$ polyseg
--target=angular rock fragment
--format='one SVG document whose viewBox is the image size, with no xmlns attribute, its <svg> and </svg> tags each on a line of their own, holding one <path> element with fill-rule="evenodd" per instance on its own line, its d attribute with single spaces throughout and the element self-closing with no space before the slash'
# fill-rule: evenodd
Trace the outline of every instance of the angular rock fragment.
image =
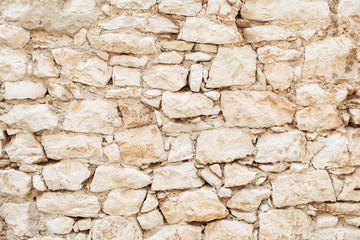
<svg viewBox="0 0 360 240">
<path fill-rule="evenodd" d="M 349 164 L 352 165 L 360 165 L 360 150 L 358 147 L 360 143 L 360 130 L 358 129 L 350 128 L 348 131 L 348 147 L 350 158 Z"/>
<path fill-rule="evenodd" d="M 129 105 L 119 105 L 119 109 L 120 111 L 124 122 L 128 128 L 140 127 L 151 124 L 153 120 L 153 112 L 151 108 L 146 106 L 141 103 L 137 103 L 131 106 Z"/>
<path fill-rule="evenodd" d="M 176 138 L 172 144 L 171 149 L 169 153 L 168 160 L 170 162 L 176 162 L 185 160 L 190 159 L 193 157 L 193 146 L 191 142 L 190 135 L 188 134 L 181 134 Z"/>
<path fill-rule="evenodd" d="M 233 187 L 242 186 L 252 182 L 256 179 L 257 171 L 253 170 L 252 169 L 245 166 L 243 166 L 237 163 L 233 163 L 231 164 L 226 164 L 224 168 L 224 172 L 225 182 L 224 186 L 227 187 Z"/>
<path fill-rule="evenodd" d="M 205 228 L 205 240 L 215 240 L 224 239 L 239 240 L 252 239 L 253 235 L 253 226 L 250 224 L 245 223 L 240 221 L 232 220 L 219 220 L 207 224 Z"/>
<path fill-rule="evenodd" d="M 2 24 L 0 27 L 1 36 L 0 37 L 0 42 L 4 44 L 9 47 L 20 48 L 24 47 L 28 42 L 30 39 L 30 32 L 22 28 L 11 25 L 6 24 Z"/>
<path fill-rule="evenodd" d="M 50 55 L 49 53 L 41 51 L 34 51 L 32 55 L 33 61 L 33 72 L 34 76 L 41 78 L 58 77 L 59 75 L 59 69 L 57 68 L 53 59 Z"/>
<path fill-rule="evenodd" d="M 105 213 L 112 215 L 130 216 L 139 212 L 146 195 L 146 190 L 142 189 L 141 190 L 125 189 L 116 189 L 111 191 L 107 196 L 102 208 Z"/>
<path fill-rule="evenodd" d="M 175 224 L 173 225 L 166 225 L 162 227 L 154 234 L 147 238 L 144 239 L 146 240 L 152 240 L 181 238 L 180 239 L 202 240 L 202 227 L 188 224 Z"/>
<path fill-rule="evenodd" d="M 282 49 L 278 47 L 274 46 L 263 46 L 265 47 L 260 47 L 257 49 L 257 53 L 259 61 L 266 64 L 282 61 L 294 61 L 299 59 L 302 55 L 302 53 L 296 50 L 292 49 Z"/>
<path fill-rule="evenodd" d="M 181 1 L 175 0 L 161 0 L 158 6 L 160 12 L 163 12 L 168 14 L 172 14 L 188 16 L 195 16 L 202 8 L 202 4 L 201 0 L 179 0 Z"/>
<path fill-rule="evenodd" d="M 140 80 L 141 74 L 139 70 L 131 68 L 127 68 L 118 66 L 115 66 L 113 69 L 113 80 L 114 86 L 140 86 Z"/>
<path fill-rule="evenodd" d="M 346 176 L 343 182 L 344 182 L 344 185 L 341 192 L 337 198 L 338 200 L 347 201 L 353 201 L 357 202 L 360 201 L 360 194 L 358 190 L 358 188 L 360 184 L 359 178 L 360 176 L 360 170 L 358 169 L 356 169 L 354 173 L 352 175 L 348 176 Z"/>
<path fill-rule="evenodd" d="M 43 83 L 37 82 L 24 81 L 21 81 L 17 82 L 6 82 L 4 83 L 5 91 L 4 97 L 9 100 L 16 99 L 32 99 L 41 98 L 45 96 L 47 90 Z"/>
<path fill-rule="evenodd" d="M 183 60 L 183 56 L 178 53 L 174 51 L 170 51 L 172 52 L 166 52 L 162 53 L 155 59 L 154 63 L 172 64 L 180 64 Z"/>
<path fill-rule="evenodd" d="M 31 176 L 23 172 L 12 169 L 8 169 L 10 170 L 0 170 L 0 193 L 3 194 L 21 197 L 29 193 L 32 187 L 31 180 Z"/>
<path fill-rule="evenodd" d="M 271 190 L 270 190 L 266 188 L 253 188 L 249 189 L 243 189 L 233 192 L 232 196 L 228 201 L 226 206 L 232 209 L 236 209 L 247 212 L 256 211 L 263 200 L 269 198 L 271 194 Z"/>
<path fill-rule="evenodd" d="M 191 67 L 189 77 L 189 86 L 192 92 L 199 92 L 203 78 L 203 76 L 204 66 L 200 64 L 192 64 Z"/>
<path fill-rule="evenodd" d="M 118 65 L 126 67 L 144 67 L 147 63 L 149 59 L 147 56 L 139 57 L 132 56 L 128 55 L 112 55 L 114 56 L 110 57 L 110 65 Z"/>
<path fill-rule="evenodd" d="M 27 59 L 27 54 L 23 51 L 19 50 L 1 49 L 0 52 L 0 80 L 3 81 L 17 81 L 23 79 L 26 73 L 28 60 Z"/>
<path fill-rule="evenodd" d="M 180 41 L 175 40 L 171 41 L 165 41 L 161 43 L 162 50 L 163 49 L 167 51 L 190 51 L 194 47 L 194 43 L 184 41 Z"/>
<path fill-rule="evenodd" d="M 357 0 L 340 0 L 338 6 L 338 11 L 339 15 L 347 17 L 359 16 L 360 14 L 360 6 Z"/>
<path fill-rule="evenodd" d="M 153 229 L 160 226 L 164 225 L 163 217 L 159 210 L 155 210 L 148 213 L 143 214 L 137 217 L 137 219 L 142 229 L 147 230 Z"/>
<path fill-rule="evenodd" d="M 157 88 L 170 91 L 177 91 L 184 87 L 187 83 L 187 79 L 188 71 L 185 67 L 177 65 L 168 66 L 166 65 L 156 65 L 144 71 L 143 78 L 147 85 L 152 88 Z"/>
<path fill-rule="evenodd" d="M 278 90 L 283 91 L 289 88 L 291 85 L 293 81 L 294 75 L 294 68 L 291 67 L 289 63 L 281 62 L 279 63 L 273 63 L 265 66 L 265 69 L 264 73 L 266 76 L 267 81 L 274 89 Z"/>
<path fill-rule="evenodd" d="M 248 43 L 256 43 L 264 41 L 273 41 L 288 40 L 292 40 L 296 35 L 288 29 L 277 26 L 266 25 L 264 26 L 257 26 L 249 28 L 244 29 L 243 33 L 244 35 L 245 41 Z"/>
<path fill-rule="evenodd" d="M 110 3 L 116 7 L 122 9 L 131 9 L 135 10 L 142 9 L 148 9 L 156 4 L 156 0 L 116 0 L 110 0 Z"/>
<path fill-rule="evenodd" d="M 54 234 L 68 234 L 72 231 L 75 221 L 73 218 L 67 217 L 63 216 L 65 217 L 57 217 L 50 220 L 46 222 L 47 227 L 47 231 Z"/>
</svg>

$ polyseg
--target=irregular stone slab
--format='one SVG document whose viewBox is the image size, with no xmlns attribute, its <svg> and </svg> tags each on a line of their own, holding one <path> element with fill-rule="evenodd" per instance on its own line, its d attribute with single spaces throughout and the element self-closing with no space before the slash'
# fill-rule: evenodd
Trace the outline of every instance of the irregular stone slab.
<svg viewBox="0 0 360 240">
<path fill-rule="evenodd" d="M 360 210 L 360 203 L 342 202 L 336 202 L 334 203 L 322 203 L 317 205 L 317 208 L 321 211 L 327 212 L 334 215 L 357 215 Z"/>
<path fill-rule="evenodd" d="M 14 50 L 6 49 L 7 48 L 0 50 L 0 80 L 3 81 L 17 81 L 23 79 L 25 76 L 27 68 L 27 55 L 24 51 L 18 50 Z"/>
<path fill-rule="evenodd" d="M 343 182 L 344 184 L 341 192 L 337 198 L 338 200 L 347 201 L 353 201 L 357 202 L 360 201 L 360 194 L 358 191 L 358 187 L 360 183 L 360 169 L 356 169 L 354 173 L 351 175 L 345 177 Z"/>
<path fill-rule="evenodd" d="M 235 126 L 255 128 L 267 127 L 283 125 L 292 122 L 295 112 L 295 105 L 286 98 L 267 91 L 222 91 L 221 96 L 221 109 L 224 115 L 225 121 L 228 126 Z"/>
<path fill-rule="evenodd" d="M 243 31 L 244 37 L 246 42 L 249 43 L 256 43 L 264 41 L 273 41 L 288 40 L 292 40 L 291 38 L 297 37 L 296 36 L 296 35 L 288 29 L 277 26 L 274 26 L 267 25 L 263 26 L 257 26 L 249 28 L 245 28 Z"/>
<path fill-rule="evenodd" d="M 92 239 L 95 240 L 108 240 L 121 239 L 142 240 L 142 231 L 140 227 L 135 218 L 131 217 L 110 216 L 102 219 L 95 220 L 93 225 L 91 229 Z"/>
<path fill-rule="evenodd" d="M 119 144 L 121 155 L 125 163 L 131 165 L 140 166 L 144 164 L 148 164 L 157 162 L 161 162 L 166 160 L 166 155 L 163 147 L 162 138 L 161 134 L 157 126 L 153 125 L 137 128 L 125 130 L 121 132 L 115 134 L 115 141 Z"/>
<path fill-rule="evenodd" d="M 136 103 L 136 104 L 129 106 L 131 105 L 119 105 L 119 109 L 122 115 L 123 122 L 125 123 L 128 128 L 140 127 L 143 126 L 151 124 L 153 120 L 153 110 L 149 107 L 141 103 Z"/>
<path fill-rule="evenodd" d="M 56 217 L 46 222 L 47 231 L 48 231 L 54 234 L 69 234 L 73 229 L 73 228 L 75 221 L 73 218 L 69 217 Z"/>
<path fill-rule="evenodd" d="M 49 189 L 54 190 L 64 189 L 67 190 L 79 190 L 83 187 L 83 182 L 90 177 L 91 173 L 88 169 L 88 165 L 83 163 L 71 160 L 65 161 L 67 160 L 50 165 L 46 165 L 43 169 L 42 174 L 47 185 Z"/>
<path fill-rule="evenodd" d="M 164 225 L 163 217 L 159 210 L 153 210 L 153 211 L 141 215 L 137 217 L 137 219 L 142 229 L 146 230 L 150 230 L 161 226 Z"/>
<path fill-rule="evenodd" d="M 162 53 L 155 59 L 154 63 L 172 64 L 180 64 L 183 60 L 183 56 L 178 53 L 174 51 L 170 51 L 172 52 L 166 52 Z"/>
<path fill-rule="evenodd" d="M 113 82 L 114 86 L 141 86 L 140 82 L 141 76 L 141 74 L 139 70 L 131 68 L 127 68 L 118 66 L 115 66 L 113 69 Z"/>
<path fill-rule="evenodd" d="M 207 62 L 211 60 L 212 58 L 212 56 L 208 54 L 201 52 L 195 52 L 191 53 L 185 54 L 185 60 L 197 62 Z"/>
<path fill-rule="evenodd" d="M 155 209 L 159 204 L 157 197 L 153 194 L 148 193 L 146 198 L 142 206 L 141 211 L 142 213 L 147 212 L 149 212 Z"/>
<path fill-rule="evenodd" d="M 14 170 L 15 169 L 11 169 L 7 170 L 0 170 L 0 193 L 3 194 L 15 196 L 20 197 L 25 195 L 29 193 L 32 187 L 31 178 L 31 176 L 23 172 Z"/>
<path fill-rule="evenodd" d="M 357 227 L 349 226 L 338 226 L 334 227 L 324 228 L 313 232 L 311 235 L 311 240 L 322 239 L 342 239 L 340 238 L 347 239 L 355 239 L 360 235 L 360 231 Z"/>
<path fill-rule="evenodd" d="M 19 133 L 13 137 L 12 136 L 11 142 L 5 147 L 5 151 L 6 151 L 9 157 L 11 162 L 16 162 L 28 164 L 31 164 L 43 162 L 47 162 L 42 146 L 35 138 L 31 133 Z"/>
<path fill-rule="evenodd" d="M 350 161 L 349 164 L 352 165 L 360 165 L 360 150 L 358 147 L 360 143 L 360 130 L 358 129 L 350 128 L 348 131 L 348 148 L 350 157 Z"/>
<path fill-rule="evenodd" d="M 319 106 L 307 107 L 301 110 L 296 113 L 296 117 L 297 125 L 299 130 L 304 130 L 313 132 L 314 131 L 328 130 L 337 128 L 343 123 L 337 111 L 335 106 L 329 105 L 323 105 Z"/>
<path fill-rule="evenodd" d="M 221 23 L 216 23 L 208 19 L 204 18 L 188 17 L 181 30 L 177 38 L 180 39 L 191 42 L 205 43 L 220 44 L 224 44 L 240 42 L 243 40 L 234 23 L 230 25 L 226 25 Z"/>
<path fill-rule="evenodd" d="M 261 163 L 289 162 L 301 162 L 304 160 L 306 148 L 306 140 L 305 136 L 302 132 L 295 130 L 283 133 L 272 133 L 268 132 L 263 134 L 258 138 L 256 148 L 257 146 L 258 151 L 255 157 L 255 161 Z"/>
<path fill-rule="evenodd" d="M 22 28 L 6 24 L 2 24 L 0 27 L 1 36 L 0 37 L 0 42 L 9 47 L 20 48 L 22 48 L 27 44 L 30 39 L 30 32 Z"/>
<path fill-rule="evenodd" d="M 193 146 L 190 138 L 190 134 L 180 134 L 174 141 L 171 146 L 170 153 L 169 151 L 168 161 L 171 162 L 176 162 L 185 160 L 190 159 L 193 157 Z"/>
<path fill-rule="evenodd" d="M 283 91 L 287 89 L 291 86 L 295 73 L 294 68 L 292 68 L 290 64 L 286 62 L 279 62 L 277 63 L 273 63 L 265 66 L 265 70 L 264 73 L 266 77 L 267 82 L 275 89 L 278 90 Z"/>
<path fill-rule="evenodd" d="M 175 40 L 171 41 L 165 41 L 161 42 L 161 45 L 162 49 L 169 51 L 190 51 L 194 47 L 194 43 L 187 42 L 185 41 L 180 41 Z"/>
<path fill-rule="evenodd" d="M 48 52 L 42 51 L 35 51 L 32 53 L 33 67 L 33 73 L 35 77 L 42 78 L 47 78 L 52 77 L 57 78 L 59 75 L 59 69 L 57 68 L 55 63 L 52 57 Z"/>
<path fill-rule="evenodd" d="M 166 225 L 160 228 L 161 229 L 151 236 L 147 238 L 144 239 L 146 240 L 150 240 L 169 239 L 174 239 L 179 238 L 181 239 L 202 240 L 202 227 L 198 226 L 195 226 L 187 224 L 178 224 L 174 225 Z"/>
<path fill-rule="evenodd" d="M 202 79 L 203 81 L 204 66 L 200 64 L 192 64 L 191 67 L 189 77 L 189 86 L 192 92 L 199 92 L 201 87 Z"/>
<path fill-rule="evenodd" d="M 231 2 L 227 2 L 226 0 L 209 0 L 207 3 L 206 14 L 213 15 L 215 15 L 218 19 L 222 21 L 227 22 L 235 21 L 235 17 L 240 9 L 242 3 L 240 0 L 236 0 Z"/>
<path fill-rule="evenodd" d="M 105 91 L 105 98 L 118 98 L 122 99 L 131 98 L 140 98 L 141 96 L 141 88 L 133 88 L 127 87 L 129 88 L 111 88 Z"/>
<path fill-rule="evenodd" d="M 230 208 L 248 212 L 255 211 L 258 209 L 262 201 L 263 200 L 269 198 L 271 194 L 271 190 L 270 190 L 266 188 L 262 188 L 258 187 L 260 188 L 244 189 L 239 190 L 233 192 L 232 196 L 228 201 L 226 206 Z"/>
<path fill-rule="evenodd" d="M 240 85 L 241 86 L 246 86 L 255 83 L 256 61 L 257 56 L 254 50 L 249 46 L 244 46 L 242 47 L 234 47 L 230 48 L 226 47 L 219 47 L 218 52 L 214 60 L 210 69 L 209 76 L 206 86 L 208 88 L 214 88 L 232 86 Z"/>
<path fill-rule="evenodd" d="M 210 170 L 210 168 L 205 168 L 201 170 L 200 173 L 201 176 L 205 181 L 216 189 L 220 189 L 222 185 L 222 181 L 215 173 Z M 220 194 L 219 195 L 221 198 Z"/>
<path fill-rule="evenodd" d="M 170 198 L 167 198 L 160 202 L 160 208 L 162 213 L 169 224 L 174 224 L 183 221 L 187 222 L 200 221 L 211 221 L 215 219 L 219 219 L 223 218 L 228 215 L 228 211 L 218 198 L 216 194 L 209 188 L 204 187 L 197 190 L 189 191 L 185 191 L 177 193 Z"/>
<path fill-rule="evenodd" d="M 177 65 L 168 66 L 166 65 L 156 65 L 144 71 L 143 76 L 144 81 L 149 87 L 153 88 L 157 88 L 170 91 L 177 91 L 184 87 L 187 83 L 187 79 L 188 71 L 185 67 Z"/>
<path fill-rule="evenodd" d="M 260 240 L 275 239 L 290 239 L 297 235 L 301 239 L 309 239 L 311 231 L 311 218 L 305 213 L 301 210 L 291 208 L 289 209 L 274 209 L 267 212 L 260 212 L 259 217 L 260 228 L 259 237 Z"/>
<path fill-rule="evenodd" d="M 212 100 L 204 95 L 199 93 L 185 92 L 174 93 L 172 92 L 164 92 L 162 96 L 162 110 L 165 115 L 171 118 L 183 118 L 194 117 L 204 115 L 213 115 L 212 111 L 214 106 L 214 104 Z"/>
<path fill-rule="evenodd" d="M 257 53 L 259 61 L 267 64 L 282 61 L 294 61 L 299 59 L 302 55 L 302 53 L 293 49 L 282 49 L 278 47 L 274 46 L 263 46 L 265 47 L 260 47 L 257 49 Z"/>
<path fill-rule="evenodd" d="M 30 130 L 31 132 L 35 132 L 47 129 L 51 130 L 57 127 L 58 123 L 58 117 L 54 112 L 50 110 L 49 105 L 45 104 L 28 105 L 26 104 L 18 104 L 13 107 L 7 114 L 0 115 L 0 121 L 2 121 L 8 125 L 12 125 L 25 130 Z"/>
<path fill-rule="evenodd" d="M 110 0 L 111 5 L 113 5 L 118 8 L 123 9 L 135 9 L 133 10 L 142 9 L 148 9 L 155 5 L 156 4 L 156 0 L 116 0 Z"/>
<path fill-rule="evenodd" d="M 123 189 L 115 189 L 110 192 L 107 197 L 104 203 L 102 208 L 105 213 L 112 215 L 116 215 L 129 216 L 138 213 L 145 198 L 147 191 L 142 189 L 143 190 Z"/>
<path fill-rule="evenodd" d="M 243 166 L 237 163 L 233 163 L 231 164 L 226 164 L 224 167 L 224 171 L 225 181 L 224 186 L 227 187 L 233 187 L 242 186 L 252 182 L 255 180 L 257 173 L 258 172 L 254 170 L 245 166 Z"/>
<path fill-rule="evenodd" d="M 305 204 L 310 202 L 314 202 L 335 201 L 334 191 L 331 180 L 328 174 L 325 170 L 315 170 L 304 173 L 285 173 L 280 175 L 271 182 L 273 190 L 272 195 L 273 202 L 276 207 L 293 206 L 301 204 Z"/>
<path fill-rule="evenodd" d="M 339 15 L 347 17 L 359 16 L 360 14 L 360 6 L 358 1 L 356 0 L 340 0 L 338 6 L 338 11 Z"/>
<path fill-rule="evenodd" d="M 35 99 L 44 97 L 46 93 L 47 89 L 44 85 L 43 83 L 38 82 L 23 81 L 19 81 L 21 82 L 6 82 L 3 84 L 5 88 L 5 92 L 4 97 L 9 100 L 16 99 Z"/>
<path fill-rule="evenodd" d="M 158 5 L 159 11 L 162 12 L 169 14 L 181 15 L 188 16 L 195 16 L 202 8 L 202 4 L 201 0 L 179 0 L 181 1 L 175 0 L 161 0 L 159 4 Z"/>
<path fill-rule="evenodd" d="M 253 235 L 253 226 L 250 224 L 245 223 L 240 221 L 232 220 L 219 220 L 207 224 L 205 228 L 205 240 L 213 240 L 226 239 L 237 240 L 252 239 Z"/>
<path fill-rule="evenodd" d="M 152 182 L 150 176 L 143 172 L 139 170 L 132 168 L 125 168 L 114 166 L 100 166 L 96 169 L 90 188 L 92 192 L 102 192 L 118 188 L 132 188 L 137 189 L 142 188 L 148 185 Z"/>
<path fill-rule="evenodd" d="M 222 129 L 217 129 L 205 131 L 201 132 L 197 140 L 196 151 L 196 158 L 200 163 L 204 164 L 208 164 L 226 162 L 231 162 L 237 159 L 245 158 L 247 155 L 251 155 L 255 149 L 252 143 L 251 137 L 243 132 L 242 130 L 235 128 L 226 128 Z"/>
<path fill-rule="evenodd" d="M 66 130 L 76 132 L 95 133 L 112 134 L 114 129 L 112 122 L 115 118 L 119 118 L 118 112 L 115 106 L 111 105 L 109 102 L 101 100 L 89 100 L 77 101 L 77 100 L 71 102 L 67 111 L 63 124 L 63 129 Z"/>
<path fill-rule="evenodd" d="M 99 202 L 96 196 L 84 194 L 79 192 L 73 193 L 47 192 L 43 192 L 45 193 L 38 194 L 36 199 L 37 207 L 40 211 L 48 213 L 54 213 L 61 214 L 66 216 L 79 217 L 97 217 L 99 212 L 100 208 Z"/>
<path fill-rule="evenodd" d="M 252 0 L 245 3 L 241 10 L 241 16 L 248 19 L 260 21 L 273 21 L 278 20 L 290 22 L 297 21 L 306 21 L 306 22 L 314 20 L 330 20 L 330 10 L 327 2 L 323 1 L 314 1 L 310 2 L 303 0 L 277 0 L 273 1 L 261 0 Z"/>
<path fill-rule="evenodd" d="M 152 184 L 151 189 L 155 191 L 159 191 L 175 189 L 183 189 L 201 187 L 205 182 L 199 178 L 197 174 L 197 170 L 193 163 L 188 162 L 178 165 L 169 165 L 162 167 L 155 168 L 153 172 L 154 179 Z"/>
<path fill-rule="evenodd" d="M 144 67 L 147 63 L 149 59 L 149 57 L 145 56 L 141 57 L 137 57 L 128 55 L 114 55 L 110 57 L 110 65 L 118 65 L 126 67 L 134 67 L 136 68 L 140 67 Z"/>
<path fill-rule="evenodd" d="M 82 159 L 99 158 L 103 156 L 102 144 L 102 138 L 97 136 L 90 136 L 83 134 L 74 134 L 59 133 L 55 134 L 46 134 L 42 136 L 42 140 L 41 142 L 45 150 L 47 157 L 54 160 L 69 159 Z"/>
</svg>

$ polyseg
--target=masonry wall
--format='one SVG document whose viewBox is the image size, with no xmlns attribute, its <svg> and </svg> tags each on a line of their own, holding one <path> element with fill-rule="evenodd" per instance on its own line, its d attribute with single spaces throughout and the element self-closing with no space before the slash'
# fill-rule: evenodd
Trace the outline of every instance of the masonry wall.
<svg viewBox="0 0 360 240">
<path fill-rule="evenodd" d="M 176 240 L 227 240 L 334 239 L 353 240 L 360 239 L 360 131 L 360 73 L 360 0 L 87 0 L 2 0 L 0 4 L 0 232 L 0 239 L 67 240 Z"/>
</svg>

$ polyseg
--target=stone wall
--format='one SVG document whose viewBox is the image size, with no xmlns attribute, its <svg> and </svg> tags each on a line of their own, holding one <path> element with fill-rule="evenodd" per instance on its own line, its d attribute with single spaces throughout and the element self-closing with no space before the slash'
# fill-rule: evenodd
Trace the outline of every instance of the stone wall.
<svg viewBox="0 0 360 240">
<path fill-rule="evenodd" d="M 0 5 L 0 220 L 0 239 L 66 240 L 229 240 L 332 239 L 353 240 L 360 239 L 360 134 L 360 67 L 360 0 L 50 0 L 1 0 Z"/>
</svg>

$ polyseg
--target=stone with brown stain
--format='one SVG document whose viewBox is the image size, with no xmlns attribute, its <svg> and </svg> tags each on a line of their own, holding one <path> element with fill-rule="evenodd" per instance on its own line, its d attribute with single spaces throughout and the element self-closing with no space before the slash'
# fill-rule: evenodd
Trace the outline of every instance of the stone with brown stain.
<svg viewBox="0 0 360 240">
<path fill-rule="evenodd" d="M 149 107 L 141 103 L 136 103 L 132 105 L 128 105 L 124 104 L 118 106 L 119 109 L 121 113 L 123 121 L 128 128 L 132 128 L 141 127 L 146 125 L 150 125 L 153 121 L 153 110 Z"/>
</svg>

